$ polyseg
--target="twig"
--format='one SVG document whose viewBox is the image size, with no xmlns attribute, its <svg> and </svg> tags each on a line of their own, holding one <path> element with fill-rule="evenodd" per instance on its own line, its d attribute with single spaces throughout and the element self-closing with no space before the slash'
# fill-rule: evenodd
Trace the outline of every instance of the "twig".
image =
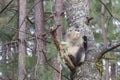
<svg viewBox="0 0 120 80">
<path fill-rule="evenodd" d="M 14 17 L 15 18 L 17 14 L 17 11 L 10 19 L 8 22 L 9 24 L 12 20 L 13 22 Z"/>
<path fill-rule="evenodd" d="M 58 70 L 48 62 L 50 60 L 48 60 L 46 55 L 42 49 L 42 52 L 45 58 L 47 64 L 56 71 L 64 77 L 69 80 L 70 79 L 61 73 L 60 72 L 59 70 Z"/>
<path fill-rule="evenodd" d="M 120 23 L 120 20 L 114 16 L 113 15 L 105 4 L 100 0 L 98 1 L 103 5 L 104 5 L 105 8 L 108 12 L 112 18 L 117 19 Z"/>
<path fill-rule="evenodd" d="M 28 16 L 27 15 L 27 19 L 30 23 L 31 24 L 33 25 L 34 23 L 30 20 Z"/>
<path fill-rule="evenodd" d="M 4 12 L 2 11 L 5 11 L 6 8 L 7 10 L 8 6 L 15 0 L 11 0 L 0 12 L 0 14 Z"/>
<path fill-rule="evenodd" d="M 106 9 L 110 15 L 112 17 L 113 17 L 112 13 L 110 11 L 104 3 L 100 0 L 99 0 L 100 2 Z"/>
</svg>

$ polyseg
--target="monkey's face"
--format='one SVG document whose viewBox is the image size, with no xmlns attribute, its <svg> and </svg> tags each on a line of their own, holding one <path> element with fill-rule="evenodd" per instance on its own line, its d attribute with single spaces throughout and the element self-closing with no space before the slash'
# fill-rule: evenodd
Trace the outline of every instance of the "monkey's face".
<svg viewBox="0 0 120 80">
<path fill-rule="evenodd" d="M 68 30 L 67 34 L 67 38 L 71 40 L 71 41 L 74 40 L 78 40 L 80 37 L 80 33 L 78 29 L 74 27 L 70 27 Z"/>
</svg>

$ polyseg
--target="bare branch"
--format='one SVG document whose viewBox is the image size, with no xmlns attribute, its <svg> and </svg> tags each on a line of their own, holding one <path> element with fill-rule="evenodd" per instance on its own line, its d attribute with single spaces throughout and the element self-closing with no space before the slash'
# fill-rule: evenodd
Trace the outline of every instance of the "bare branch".
<svg viewBox="0 0 120 80">
<path fill-rule="evenodd" d="M 29 23 L 30 21 L 30 24 L 33 24 L 31 25 L 35 24 L 30 20 L 28 16 L 26 16 L 28 21 Z"/>
<path fill-rule="evenodd" d="M 53 26 L 53 28 L 52 26 L 50 30 L 52 31 L 50 31 L 51 37 L 58 51 L 60 52 L 60 47 L 59 43 L 56 38 L 56 32 L 57 28 L 53 29 L 55 26 Z"/>
<path fill-rule="evenodd" d="M 119 19 L 113 15 L 107 6 L 100 0 L 99 1 L 105 8 L 108 12 L 112 18 L 117 19 L 120 23 L 120 19 Z"/>
<path fill-rule="evenodd" d="M 16 17 L 17 13 L 15 13 L 10 19 L 8 22 L 8 23 L 12 22 L 15 17 Z"/>
<path fill-rule="evenodd" d="M 47 57 L 44 51 L 42 50 L 44 56 L 47 64 L 53 69 L 63 76 L 65 78 L 69 80 L 70 79 L 66 76 L 60 73 L 60 71 L 58 70 L 48 62 L 50 60 L 48 59 L 47 58 Z"/>
<path fill-rule="evenodd" d="M 98 59 L 99 61 L 103 56 L 103 55 L 112 50 L 120 46 L 120 40 L 116 40 L 116 41 L 111 43 L 111 45 L 106 48 L 103 47 L 101 51 L 99 52 Z"/>
<path fill-rule="evenodd" d="M 113 17 L 112 13 L 110 11 L 104 3 L 105 2 L 103 2 L 100 0 L 99 0 L 102 5 L 103 5 L 110 15 L 112 17 Z"/>
<path fill-rule="evenodd" d="M 15 0 L 11 0 L 0 12 L 0 14 L 4 11 L 5 11 L 6 8 L 7 10 L 8 6 Z"/>
</svg>

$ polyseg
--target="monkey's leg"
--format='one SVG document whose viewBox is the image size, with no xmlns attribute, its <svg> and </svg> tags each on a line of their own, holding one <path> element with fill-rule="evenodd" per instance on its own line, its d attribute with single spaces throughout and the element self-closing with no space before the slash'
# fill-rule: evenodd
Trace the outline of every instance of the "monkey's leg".
<svg viewBox="0 0 120 80">
<path fill-rule="evenodd" d="M 80 47 L 76 55 L 76 62 L 75 66 L 78 66 L 76 67 L 81 66 L 85 59 L 86 53 L 85 55 L 85 50 L 82 46 L 81 49 Z"/>
<path fill-rule="evenodd" d="M 71 69 L 75 68 L 74 64 L 73 63 L 68 55 L 64 55 L 65 63 L 66 61 L 67 66 Z"/>
</svg>

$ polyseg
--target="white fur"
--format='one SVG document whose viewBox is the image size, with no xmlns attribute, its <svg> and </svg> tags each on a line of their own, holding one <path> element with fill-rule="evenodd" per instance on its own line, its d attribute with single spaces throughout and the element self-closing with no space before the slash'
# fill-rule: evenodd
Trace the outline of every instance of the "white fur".
<svg viewBox="0 0 120 80">
<path fill-rule="evenodd" d="M 85 53 L 82 53 L 80 62 L 84 62 L 85 60 Z"/>
<path fill-rule="evenodd" d="M 65 42 L 61 42 L 62 48 L 66 51 L 62 54 L 66 55 L 70 55 L 69 54 L 75 57 L 76 59 L 77 57 L 76 58 L 77 54 L 82 54 L 81 55 L 80 58 L 80 62 L 84 62 L 85 58 L 85 53 L 84 52 L 80 52 L 78 53 L 78 49 L 79 51 L 80 47 L 83 47 L 83 39 L 80 35 L 79 31 L 78 31 L 74 29 L 76 28 L 73 27 L 69 28 L 68 32 L 66 34 Z"/>
<path fill-rule="evenodd" d="M 77 51 L 78 53 L 79 47 L 77 46 L 72 46 L 74 47 L 71 46 L 69 47 L 68 48 L 68 54 L 75 56 L 76 56 Z"/>
</svg>

